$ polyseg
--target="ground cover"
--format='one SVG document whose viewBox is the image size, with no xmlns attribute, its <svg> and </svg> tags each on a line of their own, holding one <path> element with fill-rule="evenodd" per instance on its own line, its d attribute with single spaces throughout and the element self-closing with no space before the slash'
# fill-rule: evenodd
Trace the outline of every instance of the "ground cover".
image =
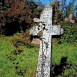
<svg viewBox="0 0 77 77">
<path fill-rule="evenodd" d="M 38 54 L 39 48 L 33 44 L 31 44 L 31 43 L 27 45 L 22 42 L 22 39 L 20 42 L 16 41 L 12 41 L 19 38 L 16 37 L 18 36 L 13 36 L 7 37 L 3 36 L 1 37 L 0 38 L 0 76 L 3 77 L 35 77 L 37 64 L 38 56 Z M 53 41 L 52 60 L 52 73 L 53 77 L 73 77 L 77 76 L 77 45 L 75 44 L 71 44 L 65 43 L 57 44 L 56 42 L 56 45 Z M 19 46 L 15 46 L 14 43 L 14 42 L 18 42 L 16 44 Z"/>
</svg>

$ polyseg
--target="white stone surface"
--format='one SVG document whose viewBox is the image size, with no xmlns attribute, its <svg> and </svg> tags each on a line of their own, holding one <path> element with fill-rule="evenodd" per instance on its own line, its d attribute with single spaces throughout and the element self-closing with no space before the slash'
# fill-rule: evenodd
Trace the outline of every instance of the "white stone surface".
<svg viewBox="0 0 77 77">
<path fill-rule="evenodd" d="M 51 49 L 52 39 L 52 35 L 61 35 L 63 33 L 63 29 L 58 25 L 54 25 L 53 27 L 52 22 L 52 7 L 50 6 L 46 6 L 40 16 L 40 19 L 36 19 L 38 18 L 34 19 L 35 22 L 39 22 L 39 26 L 33 27 L 30 33 L 32 35 L 36 35 L 41 31 L 43 31 L 43 35 L 40 39 L 40 47 L 38 60 L 37 71 L 36 77 L 50 77 L 51 67 L 51 63 L 52 65 L 51 61 L 52 59 L 50 58 L 52 58 L 51 54 L 52 56 L 51 52 L 52 48 Z"/>
</svg>

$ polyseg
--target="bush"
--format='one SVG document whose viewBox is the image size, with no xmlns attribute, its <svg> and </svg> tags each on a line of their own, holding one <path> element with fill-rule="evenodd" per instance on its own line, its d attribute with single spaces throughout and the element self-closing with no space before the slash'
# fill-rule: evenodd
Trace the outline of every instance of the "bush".
<svg viewBox="0 0 77 77">
<path fill-rule="evenodd" d="M 23 31 L 24 32 L 32 26 L 33 26 L 33 18 L 41 16 L 40 15 L 41 9 L 37 8 L 39 6 L 34 2 L 29 2 L 18 0 L 9 0 L 8 3 L 8 4 L 10 7 L 9 8 L 5 7 L 1 7 L 2 9 L 0 12 L 0 35 L 5 35 L 9 36 L 14 34 L 15 33 Z"/>
<path fill-rule="evenodd" d="M 63 42 L 72 43 L 76 43 L 77 41 L 77 24 L 64 23 L 63 24 L 62 26 L 64 30 L 64 35 L 62 35 L 61 40 Z"/>
</svg>

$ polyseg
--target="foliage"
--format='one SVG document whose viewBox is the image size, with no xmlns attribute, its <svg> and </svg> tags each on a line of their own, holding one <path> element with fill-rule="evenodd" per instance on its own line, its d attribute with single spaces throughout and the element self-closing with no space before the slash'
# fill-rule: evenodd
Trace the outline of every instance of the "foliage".
<svg viewBox="0 0 77 77">
<path fill-rule="evenodd" d="M 2 8 L 4 8 L 0 10 L 0 31 L 1 29 L 0 34 L 11 35 L 8 33 L 12 33 L 10 34 L 15 33 L 18 31 L 19 33 L 21 30 L 25 32 L 26 30 L 27 29 L 31 27 L 32 25 L 33 27 L 33 18 L 35 17 L 39 17 L 39 12 L 40 14 L 41 8 L 40 11 L 38 7 L 37 9 L 38 5 L 33 2 L 29 2 L 18 0 L 13 1 L 15 0 L 9 0 L 8 4 L 11 6 L 9 8 L 5 7 L 0 7 Z M 12 28 L 14 29 L 11 29 Z"/>
<path fill-rule="evenodd" d="M 61 40 L 63 42 L 72 43 L 76 43 L 77 41 L 77 24 L 64 23 L 63 24 L 62 26 L 64 30 L 64 35 L 62 35 Z"/>
<path fill-rule="evenodd" d="M 60 6 L 59 5 L 60 2 L 59 1 L 55 1 L 51 3 L 51 5 L 53 8 L 53 24 L 61 24 L 62 22 L 62 17 L 61 19 L 62 14 L 59 9 Z"/>
<path fill-rule="evenodd" d="M 30 38 L 28 30 L 27 32 L 23 33 L 17 33 L 11 37 L 12 36 L 5 37 L 7 36 L 1 36 L 0 39 L 2 40 L 6 40 L 10 42 L 15 48 L 18 48 L 20 46 L 24 46 L 28 48 L 34 48 L 38 47 L 38 46 L 30 42 Z"/>
<path fill-rule="evenodd" d="M 69 16 L 70 14 L 74 14 L 74 6 L 75 0 L 72 0 L 72 2 L 70 2 L 66 9 L 66 16 Z"/>
<path fill-rule="evenodd" d="M 72 0 L 67 2 L 67 0 L 56 0 L 52 1 L 51 5 L 57 7 L 52 9 L 56 10 L 57 9 L 58 10 L 59 8 L 61 19 L 61 20 L 65 20 L 63 19 L 65 18 L 71 14 L 74 14 L 76 17 L 76 8 L 75 10 L 76 6 L 76 2 L 77 2 L 76 0 Z M 59 16 L 59 12 L 57 12 L 55 16 L 57 16 L 55 17 Z M 55 21 L 56 22 L 59 20 Z M 54 11 L 54 13 L 55 13 L 55 12 Z M 59 18 L 58 17 L 58 19 L 59 19 Z"/>
<path fill-rule="evenodd" d="M 21 34 L 18 33 L 13 36 L 6 37 L 4 36 L 0 36 L 0 76 L 3 77 L 35 77 L 37 64 L 38 54 L 38 50 L 36 45 L 31 43 L 30 41 L 29 32 L 23 33 L 23 30 Z M 59 71 L 60 73 L 56 75 L 59 77 L 72 77 L 77 76 L 77 51 L 77 34 L 77 24 L 66 23 L 65 21 L 62 26 L 64 29 L 64 34 L 65 35 L 61 36 L 61 40 L 62 44 L 55 44 L 53 45 L 52 56 L 52 74 L 54 75 Z M 32 23 L 33 21 L 32 19 L 35 17 L 39 17 L 39 13 L 40 13 L 42 9 L 38 9 L 36 4 L 32 3 L 33 2 L 29 3 L 18 0 L 14 1 L 13 0 L 9 0 L 10 2 L 9 1 L 10 8 L 3 7 L 0 8 L 4 10 L 1 10 L 0 13 L 0 30 L 1 34 L 6 31 L 6 33 L 8 29 L 5 29 L 4 28 L 6 24 L 6 28 L 8 24 L 6 23 L 9 23 L 14 24 L 11 22 L 16 22 L 20 23 L 15 25 L 9 25 L 14 27 L 14 31 L 15 29 L 15 27 L 18 26 L 22 29 L 22 22 L 27 23 L 24 25 L 29 27 L 33 25 Z M 55 3 L 57 4 L 53 3 L 54 13 L 54 24 L 61 24 L 59 23 L 61 19 L 60 19 L 61 14 L 59 10 L 59 2 L 57 2 Z M 62 58 L 66 58 L 65 62 L 63 61 L 64 63 L 61 62 Z M 56 66 L 58 69 L 57 68 L 55 72 L 55 70 Z M 3 9 L 5 8 L 5 10 Z M 60 67 L 61 66 L 63 67 Z"/>
</svg>

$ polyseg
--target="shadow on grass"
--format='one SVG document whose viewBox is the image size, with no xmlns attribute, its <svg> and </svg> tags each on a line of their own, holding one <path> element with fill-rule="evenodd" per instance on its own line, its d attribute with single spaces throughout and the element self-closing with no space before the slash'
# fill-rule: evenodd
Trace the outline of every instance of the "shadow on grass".
<svg viewBox="0 0 77 77">
<path fill-rule="evenodd" d="M 52 66 L 53 70 L 51 73 L 51 77 L 57 77 L 57 76 L 62 74 L 63 73 L 65 69 L 63 68 L 67 66 L 67 57 L 62 57 L 62 58 L 59 65 L 54 65 Z"/>
</svg>

